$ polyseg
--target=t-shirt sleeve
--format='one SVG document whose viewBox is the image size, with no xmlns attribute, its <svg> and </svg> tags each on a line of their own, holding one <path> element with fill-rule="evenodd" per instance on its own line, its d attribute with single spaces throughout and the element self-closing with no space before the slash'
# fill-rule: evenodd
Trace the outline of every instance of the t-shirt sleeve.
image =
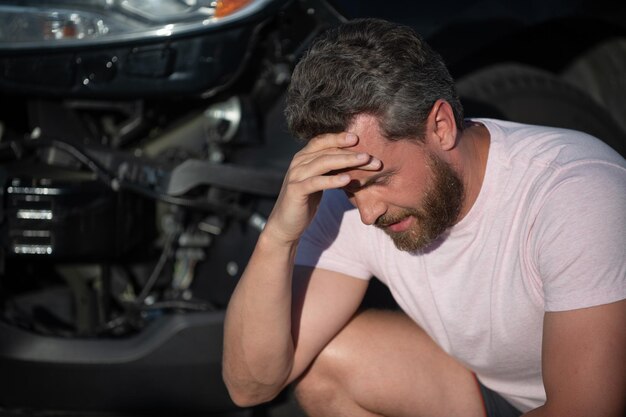
<svg viewBox="0 0 626 417">
<path fill-rule="evenodd" d="M 610 303 L 626 298 L 626 169 L 622 166 L 604 162 L 588 162 L 565 169 L 557 175 L 558 180 L 550 188 L 534 224 L 535 252 L 538 270 L 542 281 L 546 311 L 562 311 Z"/>
<path fill-rule="evenodd" d="M 366 261 L 366 240 L 363 235 L 364 225 L 360 222 L 357 210 L 350 203 L 342 192 L 338 190 L 332 190 L 324 192 L 317 214 L 313 221 L 300 240 L 295 261 L 296 265 L 303 265 L 335 271 L 360 279 L 369 279 L 372 275 Z"/>
</svg>

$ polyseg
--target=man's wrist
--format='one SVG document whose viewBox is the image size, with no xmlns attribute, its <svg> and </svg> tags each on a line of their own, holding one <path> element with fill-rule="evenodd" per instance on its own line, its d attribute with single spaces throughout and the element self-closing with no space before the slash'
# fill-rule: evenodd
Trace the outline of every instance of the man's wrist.
<svg viewBox="0 0 626 417">
<path fill-rule="evenodd" d="M 261 246 L 268 249 L 289 250 L 294 252 L 297 247 L 300 239 L 290 239 L 286 237 L 282 234 L 270 228 L 266 227 L 261 233 L 257 242 L 257 246 Z"/>
</svg>

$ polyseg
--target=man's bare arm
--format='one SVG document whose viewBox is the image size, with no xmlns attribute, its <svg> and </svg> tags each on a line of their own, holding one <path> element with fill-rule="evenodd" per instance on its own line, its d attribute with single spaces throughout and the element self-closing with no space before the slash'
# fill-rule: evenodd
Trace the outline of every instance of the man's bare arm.
<svg viewBox="0 0 626 417">
<path fill-rule="evenodd" d="M 369 156 L 347 150 L 359 141 L 354 135 L 334 134 L 315 138 L 301 151 L 296 154 L 287 173 L 281 192 L 244 273 L 230 301 L 225 320 L 223 368 L 224 380 L 234 401 L 240 405 L 250 405 L 270 400 L 287 384 L 303 371 L 328 341 L 352 315 L 362 297 L 367 283 L 325 270 L 301 271 L 295 278 L 297 283 L 308 281 L 307 285 L 299 285 L 296 299 L 292 298 L 294 258 L 300 237 L 315 215 L 323 190 L 344 187 L 350 180 L 349 175 L 339 172 L 354 168 L 370 170 L 379 168 L 380 163 Z M 297 345 L 292 332 L 292 328 L 298 336 Z M 292 323 L 292 310 L 296 319 Z"/>
<path fill-rule="evenodd" d="M 591 417 L 623 417 L 626 410 L 626 299 L 610 304 L 570 311 L 546 313 L 544 324 L 543 357 L 543 376 L 547 397 L 545 405 L 524 415 L 526 417 Z"/>
</svg>

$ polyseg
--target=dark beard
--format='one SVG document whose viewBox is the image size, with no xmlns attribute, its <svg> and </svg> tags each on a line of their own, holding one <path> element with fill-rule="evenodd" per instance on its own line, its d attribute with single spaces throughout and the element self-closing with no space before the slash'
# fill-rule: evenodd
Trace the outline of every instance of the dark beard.
<svg viewBox="0 0 626 417">
<path fill-rule="evenodd" d="M 392 239 L 395 245 L 399 250 L 412 252 L 424 249 L 432 243 L 448 229 L 456 223 L 464 200 L 464 186 L 458 175 L 449 164 L 434 154 L 428 154 L 426 163 L 430 166 L 433 180 L 431 186 L 427 189 L 422 206 L 418 208 L 406 209 L 401 212 L 392 215 L 386 214 L 377 219 L 375 225 L 383 229 Z M 400 232 L 391 232 L 385 226 L 398 222 L 409 216 L 413 216 L 416 220 L 410 229 Z"/>
</svg>

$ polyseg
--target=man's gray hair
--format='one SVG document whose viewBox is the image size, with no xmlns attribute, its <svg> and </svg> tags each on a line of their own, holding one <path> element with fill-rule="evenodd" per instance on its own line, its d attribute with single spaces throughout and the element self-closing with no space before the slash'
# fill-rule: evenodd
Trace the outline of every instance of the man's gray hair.
<svg viewBox="0 0 626 417">
<path fill-rule="evenodd" d="M 297 137 L 307 140 L 320 134 L 344 132 L 358 114 L 369 114 L 378 118 L 382 134 L 389 140 L 413 138 L 421 140 L 424 136 L 425 122 L 432 107 L 438 99 L 444 99 L 452 106 L 457 127 L 461 131 L 463 124 L 463 109 L 457 95 L 454 82 L 440 55 L 431 49 L 413 29 L 387 21 L 375 19 L 361 19 L 351 21 L 326 31 L 316 40 L 297 65 L 294 71 L 288 93 L 285 113 L 290 131 Z"/>
</svg>

